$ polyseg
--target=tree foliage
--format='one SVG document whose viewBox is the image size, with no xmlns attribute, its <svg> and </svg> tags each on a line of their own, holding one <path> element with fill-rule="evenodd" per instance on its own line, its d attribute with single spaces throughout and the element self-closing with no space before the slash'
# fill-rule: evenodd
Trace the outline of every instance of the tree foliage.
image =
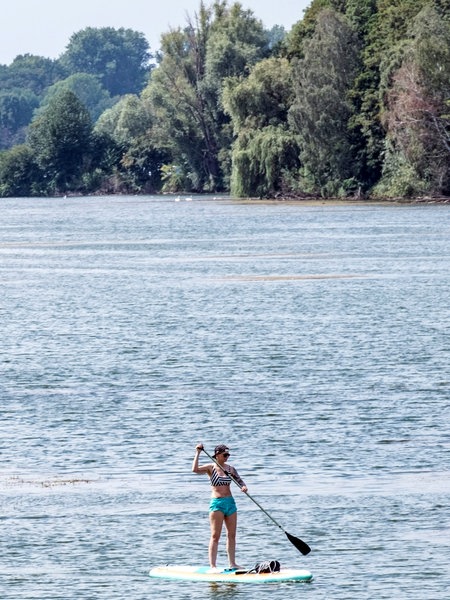
<svg viewBox="0 0 450 600">
<path fill-rule="evenodd" d="M 450 0 L 313 0 L 289 33 L 278 25 L 266 32 L 260 20 L 238 2 L 212 0 L 209 5 L 200 0 L 198 12 L 187 18 L 185 25 L 162 34 L 157 68 L 151 69 L 149 47 L 142 34 L 124 29 L 88 28 L 74 34 L 59 61 L 28 55 L 18 56 L 10 66 L 0 65 L 0 148 L 10 149 L 2 154 L 1 189 L 5 193 L 59 193 L 94 190 L 141 193 L 159 191 L 226 191 L 245 196 L 380 194 L 387 195 L 450 194 L 449 156 L 450 94 Z M 28 145 L 14 148 L 25 141 L 29 127 Z M 18 178 L 22 172 L 24 184 L 21 188 Z"/>
<path fill-rule="evenodd" d="M 0 91 L 0 149 L 5 149 L 24 141 L 24 132 L 25 128 L 31 120 L 34 111 L 39 104 L 39 99 L 33 92 L 19 88 L 10 90 Z"/>
<path fill-rule="evenodd" d="M 39 182 L 43 176 L 36 162 L 34 153 L 28 145 L 22 144 L 14 147 L 7 151 L 0 152 L 0 197 L 25 196 L 35 196 L 40 194 Z"/>
<path fill-rule="evenodd" d="M 421 194 L 426 190 L 430 193 L 445 194 L 450 192 L 450 20 L 443 20 L 432 6 L 426 6 L 412 22 L 409 41 L 402 49 L 398 67 L 391 74 L 389 87 L 386 91 L 386 102 L 387 106 L 384 116 L 387 132 L 385 170 L 380 189 L 391 186 L 401 195 Z M 399 154 L 402 158 L 402 168 L 393 169 L 391 165 L 397 162 Z"/>
<path fill-rule="evenodd" d="M 46 187 L 53 192 L 62 192 L 69 189 L 71 185 L 78 183 L 78 179 L 84 171 L 86 164 L 90 159 L 92 151 L 92 122 L 88 111 L 73 92 L 67 90 L 63 90 L 54 97 L 40 116 L 31 124 L 29 134 L 29 143 L 34 153 L 36 162 L 43 172 L 46 182 Z"/>
<path fill-rule="evenodd" d="M 360 138 L 360 159 L 363 178 L 369 188 L 379 180 L 383 166 L 385 131 L 381 122 L 383 103 L 382 89 L 386 74 L 382 68 L 390 63 L 390 58 L 399 44 L 400 46 L 406 35 L 408 25 L 414 17 L 429 0 L 377 0 L 375 4 L 370 0 L 364 0 L 364 12 L 358 6 L 358 0 L 351 0 L 350 17 L 358 27 L 358 31 L 363 42 L 362 65 L 356 78 L 354 87 L 352 92 L 356 109 L 352 124 L 356 133 Z"/>
<path fill-rule="evenodd" d="M 355 168 L 356 152 L 348 123 L 353 115 L 353 106 L 349 99 L 349 95 L 358 67 L 358 41 L 353 30 L 343 16 L 331 10 L 324 10 L 319 14 L 314 35 L 304 44 L 304 58 L 297 61 L 294 72 L 296 99 L 290 113 L 292 126 L 298 134 L 300 146 L 300 159 L 302 166 L 303 183 L 306 189 L 326 196 L 349 192 L 356 185 L 355 176 L 359 170 Z"/>
<path fill-rule="evenodd" d="M 151 140 L 155 137 L 153 129 L 153 115 L 148 102 L 134 95 L 127 95 L 113 107 L 105 112 L 96 124 L 94 131 L 99 134 L 112 140 L 111 150 L 115 149 L 114 171 L 115 187 L 122 190 L 137 193 L 145 192 L 152 193 L 159 191 L 161 187 L 161 169 L 168 156 Z"/>
<path fill-rule="evenodd" d="M 287 172 L 299 166 L 298 158 L 299 150 L 295 134 L 288 129 L 288 112 L 294 98 L 292 72 L 288 60 L 284 58 L 268 58 L 255 65 L 248 77 L 238 77 L 227 79 L 224 91 L 223 101 L 226 112 L 230 115 L 236 138 L 232 148 L 232 165 L 231 194 L 238 196 L 249 196 L 256 195 L 262 197 L 273 196 L 282 191 Z"/>
<path fill-rule="evenodd" d="M 242 76 L 226 79 L 224 87 L 223 101 L 226 111 L 231 117 L 234 129 L 237 133 L 242 127 L 257 128 L 272 124 L 286 123 L 289 109 L 294 99 L 292 70 L 287 58 L 270 58 L 261 61 L 254 66 L 247 78 Z"/>
<path fill-rule="evenodd" d="M 9 66 L 1 66 L 0 71 L 0 88 L 2 91 L 15 89 L 28 90 L 40 98 L 48 87 L 63 77 L 64 77 L 64 70 L 58 61 L 34 55 L 26 54 L 17 56 Z"/>
<path fill-rule="evenodd" d="M 65 52 L 61 57 L 60 61 L 69 74 L 86 73 L 96 76 L 108 92 L 113 96 L 131 93 L 139 93 L 145 85 L 150 71 L 149 61 L 151 57 L 148 43 L 143 34 L 125 28 L 115 29 L 110 27 L 98 28 L 87 27 L 71 36 L 70 40 Z"/>
<path fill-rule="evenodd" d="M 233 173 L 231 183 L 231 194 L 238 197 L 274 197 L 284 190 L 284 185 L 290 171 L 299 167 L 298 154 L 298 146 L 294 136 L 285 127 L 270 125 L 262 129 L 252 130 L 247 129 L 242 132 L 234 146 L 233 155 Z"/>
<path fill-rule="evenodd" d="M 96 76 L 85 73 L 77 73 L 57 82 L 50 87 L 41 102 L 40 107 L 40 112 L 45 109 L 50 101 L 63 90 L 67 90 L 72 91 L 88 110 L 94 123 L 102 113 L 112 106 L 114 102 L 107 90 L 101 84 Z"/>
<path fill-rule="evenodd" d="M 256 19 L 250 11 L 244 11 L 238 3 L 228 7 L 227 2 L 216 2 L 208 9 L 201 3 L 199 13 L 189 20 L 186 28 L 172 31 L 162 36 L 162 58 L 158 68 L 154 72 L 146 94 L 154 107 L 159 135 L 161 143 L 173 157 L 173 162 L 183 171 L 193 190 L 223 190 L 229 176 L 227 170 L 229 149 L 231 144 L 231 130 L 221 104 L 221 89 L 224 78 L 239 74 L 262 58 L 267 50 L 267 39 L 260 21 Z"/>
</svg>

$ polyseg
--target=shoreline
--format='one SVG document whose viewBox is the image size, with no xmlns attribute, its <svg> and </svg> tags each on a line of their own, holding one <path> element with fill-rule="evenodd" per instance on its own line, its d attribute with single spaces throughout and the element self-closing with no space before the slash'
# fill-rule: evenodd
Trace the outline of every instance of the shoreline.
<svg viewBox="0 0 450 600">
<path fill-rule="evenodd" d="M 316 206 L 382 206 L 425 205 L 450 205 L 450 197 L 445 197 L 433 198 L 429 197 L 423 198 L 403 198 L 381 199 L 365 199 L 367 200 L 348 198 L 270 198 L 265 199 L 253 198 L 236 198 L 228 197 L 230 201 L 243 204 L 280 204 L 293 205 Z"/>
<path fill-rule="evenodd" d="M 242 204 L 267 205 L 283 205 L 324 206 L 377 206 L 446 205 L 450 205 L 450 196 L 445 197 L 387 198 L 354 198 L 350 197 L 342 198 L 292 197 L 259 198 L 255 197 L 234 197 L 226 193 L 181 193 L 155 193 L 137 194 L 95 193 L 89 194 L 75 193 L 59 194 L 52 196 L 35 196 L 36 199 L 40 198 L 55 199 L 112 197 L 116 198 L 125 197 L 145 198 L 146 196 L 177 199 L 181 201 L 204 200 L 209 200 Z M 0 199 L 7 199 L 7 196 Z"/>
</svg>

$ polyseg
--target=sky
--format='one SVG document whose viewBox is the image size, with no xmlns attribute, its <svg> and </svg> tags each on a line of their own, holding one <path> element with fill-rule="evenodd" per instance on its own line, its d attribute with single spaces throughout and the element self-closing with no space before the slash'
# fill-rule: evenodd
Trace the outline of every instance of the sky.
<svg viewBox="0 0 450 600">
<path fill-rule="evenodd" d="M 56 59 L 64 52 L 72 34 L 88 27 L 122 27 L 143 33 L 150 45 L 150 51 L 156 51 L 159 47 L 160 35 L 174 28 L 186 25 L 186 15 L 193 16 L 200 6 L 200 0 L 9 0 L 2 3 L 0 22 L 0 64 L 10 64 L 17 55 L 26 53 Z M 311 0 L 239 0 L 244 9 L 251 9 L 258 18 L 262 20 L 266 28 L 271 28 L 274 24 L 282 25 L 288 30 L 303 17 L 304 10 L 311 4 Z M 205 0 L 206 7 L 212 4 L 214 0 Z M 232 4 L 234 0 L 228 0 L 228 5 Z"/>
</svg>

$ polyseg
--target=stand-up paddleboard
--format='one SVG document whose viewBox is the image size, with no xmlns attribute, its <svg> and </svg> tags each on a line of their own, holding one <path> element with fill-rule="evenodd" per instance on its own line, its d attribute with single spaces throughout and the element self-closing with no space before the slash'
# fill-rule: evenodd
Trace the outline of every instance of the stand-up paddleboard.
<svg viewBox="0 0 450 600">
<path fill-rule="evenodd" d="M 244 570 L 223 569 L 216 572 L 209 567 L 201 567 L 182 565 L 166 565 L 156 567 L 150 570 L 149 575 L 152 577 L 175 580 L 194 581 L 201 581 L 221 583 L 268 583 L 294 581 L 299 582 L 307 582 L 313 580 L 313 575 L 308 571 L 303 569 L 287 568 L 283 568 L 279 571 L 268 573 L 249 573 Z"/>
</svg>

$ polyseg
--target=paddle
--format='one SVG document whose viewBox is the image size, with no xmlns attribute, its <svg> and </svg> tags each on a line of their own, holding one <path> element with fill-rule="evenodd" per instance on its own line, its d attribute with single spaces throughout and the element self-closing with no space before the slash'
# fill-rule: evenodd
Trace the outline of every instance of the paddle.
<svg viewBox="0 0 450 600">
<path fill-rule="evenodd" d="M 287 532 L 255 499 L 246 491 L 245 493 L 272 522 L 280 529 L 284 532 L 288 539 L 297 549 L 300 552 L 304 555 L 306 555 L 312 550 L 307 543 L 300 539 Z M 212 456 L 203 448 L 203 452 L 222 470 L 221 466 L 216 459 Z M 240 488 L 239 484 L 229 471 L 226 471 L 234 483 Z"/>
</svg>

